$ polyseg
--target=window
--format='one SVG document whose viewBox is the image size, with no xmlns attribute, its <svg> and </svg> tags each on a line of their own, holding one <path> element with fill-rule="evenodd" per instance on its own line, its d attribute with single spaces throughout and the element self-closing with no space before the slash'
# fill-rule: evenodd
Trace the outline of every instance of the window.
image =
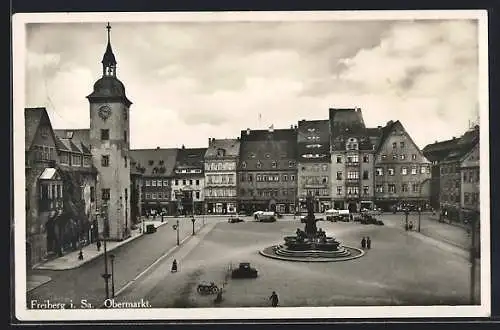
<svg viewBox="0 0 500 330">
<path fill-rule="evenodd" d="M 109 155 L 102 155 L 101 159 L 101 163 L 102 167 L 109 167 Z"/>
<path fill-rule="evenodd" d="M 151 181 L 150 180 L 146 180 L 145 183 L 146 186 L 150 186 L 151 185 Z"/>
<path fill-rule="evenodd" d="M 359 161 L 359 157 L 357 155 L 353 155 L 351 156 L 347 156 L 347 162 L 350 163 L 358 163 Z"/>
<path fill-rule="evenodd" d="M 200 192 L 198 191 L 197 190 L 195 194 L 196 198 L 196 199 L 200 199 Z"/>
<path fill-rule="evenodd" d="M 425 166 L 421 166 L 420 171 L 421 174 L 425 174 L 426 172 L 426 167 Z"/>
<path fill-rule="evenodd" d="M 406 159 L 406 155 L 405 154 L 401 154 L 400 157 L 401 160 L 405 160 Z"/>
<path fill-rule="evenodd" d="M 151 197 L 153 198 L 151 199 L 157 199 L 157 194 L 156 193 L 152 193 Z"/>
<path fill-rule="evenodd" d="M 364 195 L 368 195 L 369 193 L 369 186 L 363 186 L 363 193 Z"/>
<path fill-rule="evenodd" d="M 126 120 L 128 119 L 128 116 L 127 109 L 123 109 L 123 119 Z"/>
<path fill-rule="evenodd" d="M 291 168 L 295 166 L 295 162 L 293 161 L 289 161 L 289 168 Z"/>
<path fill-rule="evenodd" d="M 200 185 L 200 181 L 198 178 L 195 182 L 195 183 L 198 187 Z"/>
<path fill-rule="evenodd" d="M 392 157 L 393 160 L 397 160 L 398 159 L 398 155 L 397 154 L 393 154 Z"/>
<path fill-rule="evenodd" d="M 186 185 L 186 179 L 183 179 L 182 182 L 183 185 Z"/>
<path fill-rule="evenodd" d="M 342 195 L 342 187 L 341 186 L 337 186 L 337 195 Z"/>
<path fill-rule="evenodd" d="M 277 165 L 276 161 L 272 161 L 272 168 L 276 168 L 277 166 Z"/>
<path fill-rule="evenodd" d="M 290 177 L 290 181 L 295 181 L 295 175 L 291 175 Z"/>
<path fill-rule="evenodd" d="M 283 175 L 283 179 L 281 179 L 285 182 L 288 181 L 288 176 L 287 175 Z"/>
<path fill-rule="evenodd" d="M 91 157 L 88 156 L 84 156 L 83 159 L 83 166 L 88 167 L 90 167 L 91 163 Z"/>
<path fill-rule="evenodd" d="M 61 164 L 69 164 L 69 154 L 66 152 L 62 152 L 61 155 L 60 160 Z"/>
<path fill-rule="evenodd" d="M 350 195 L 356 195 L 360 192 L 359 191 L 358 187 L 354 187 L 350 186 L 348 187 L 347 188 L 347 194 Z"/>
<path fill-rule="evenodd" d="M 101 197 L 102 195 L 101 199 L 104 200 L 108 201 L 110 198 L 110 189 L 108 188 L 106 188 L 101 190 Z"/>
<path fill-rule="evenodd" d="M 364 170 L 363 173 L 363 180 L 368 180 L 369 178 L 369 172 L 368 170 Z"/>
<path fill-rule="evenodd" d="M 175 181 L 175 186 L 178 186 L 179 182 L 179 181 L 177 178 Z"/>
<path fill-rule="evenodd" d="M 393 176 L 395 171 L 394 172 L 394 168 L 388 168 L 388 175 Z"/>
<path fill-rule="evenodd" d="M 359 179 L 359 172 L 355 171 L 349 171 L 348 174 L 348 179 Z"/>
<path fill-rule="evenodd" d="M 247 165 L 246 162 L 242 162 L 241 165 L 242 168 L 246 168 Z"/>
<path fill-rule="evenodd" d="M 464 194 L 464 202 L 465 204 L 469 204 L 470 202 L 470 194 L 466 192 Z"/>
<path fill-rule="evenodd" d="M 407 167 L 402 167 L 401 170 L 401 174 L 403 175 L 407 175 L 408 174 Z"/>
<path fill-rule="evenodd" d="M 377 185 L 376 186 L 376 191 L 377 193 L 381 193 L 385 192 L 383 190 L 383 185 L 379 184 Z"/>
<path fill-rule="evenodd" d="M 109 140 L 109 129 L 101 129 L 101 139 L 102 141 L 106 141 Z"/>
<path fill-rule="evenodd" d="M 412 160 L 416 160 L 416 154 L 412 154 Z"/>
<path fill-rule="evenodd" d="M 412 184 L 412 190 L 415 194 L 415 192 L 419 192 L 419 185 L 417 184 Z"/>
<path fill-rule="evenodd" d="M 336 159 L 337 164 L 338 163 L 342 163 L 342 156 L 337 156 Z"/>
<path fill-rule="evenodd" d="M 402 184 L 402 192 L 408 192 L 408 184 Z"/>
<path fill-rule="evenodd" d="M 126 169 L 128 165 L 126 164 L 128 164 L 128 160 L 126 156 L 124 156 L 124 166 Z"/>
<path fill-rule="evenodd" d="M 160 187 L 162 186 L 162 180 L 158 180 L 157 182 L 157 186 Z"/>
<path fill-rule="evenodd" d="M 128 131 L 124 130 L 124 141 L 127 142 L 127 132 Z"/>
<path fill-rule="evenodd" d="M 336 179 L 338 180 L 342 180 L 342 172 L 337 172 L 336 175 Z"/>
<path fill-rule="evenodd" d="M 397 148 L 397 143 L 395 142 L 392 143 L 392 148 L 395 149 Z"/>
<path fill-rule="evenodd" d="M 191 178 L 189 181 L 189 185 L 193 185 L 193 181 Z"/>
<path fill-rule="evenodd" d="M 251 182 L 253 181 L 253 175 L 252 174 L 248 174 L 248 181 Z"/>
<path fill-rule="evenodd" d="M 90 187 L 90 201 L 93 202 L 95 201 L 95 187 Z M 60 197 L 62 197 L 61 195 Z"/>
<path fill-rule="evenodd" d="M 363 158 L 363 162 L 365 163 L 369 163 L 369 155 L 364 155 Z"/>
<path fill-rule="evenodd" d="M 256 180 L 257 182 L 261 182 L 262 180 L 261 175 L 256 175 Z"/>
<path fill-rule="evenodd" d="M 405 148 L 405 142 L 400 142 L 400 148 L 403 149 Z"/>
<path fill-rule="evenodd" d="M 321 165 L 322 171 L 326 171 L 324 172 L 328 171 L 328 166 L 326 164 L 322 164 L 324 165 Z"/>
<path fill-rule="evenodd" d="M 377 168 L 376 169 L 376 175 L 379 176 L 383 176 L 384 174 L 383 168 L 379 168 L 381 167 Z"/>
<path fill-rule="evenodd" d="M 259 170 L 262 166 L 261 162 L 259 160 L 256 165 L 256 166 Z"/>
<path fill-rule="evenodd" d="M 395 184 L 388 184 L 388 192 L 391 193 L 395 193 L 396 191 L 396 189 Z"/>
<path fill-rule="evenodd" d="M 412 167 L 411 169 L 411 173 L 412 175 L 416 175 L 417 173 L 417 168 L 416 167 Z"/>
<path fill-rule="evenodd" d="M 163 182 L 163 186 L 166 187 L 168 186 L 168 180 L 164 180 Z"/>
<path fill-rule="evenodd" d="M 72 155 L 72 166 L 81 166 L 82 164 L 82 160 L 81 155 Z"/>
<path fill-rule="evenodd" d="M 387 156 L 388 155 L 383 154 L 385 155 L 381 155 L 381 160 L 386 160 Z"/>
<path fill-rule="evenodd" d="M 158 199 L 163 199 L 163 193 L 162 192 L 158 192 Z"/>
<path fill-rule="evenodd" d="M 152 180 L 152 186 L 155 187 L 156 187 L 157 181 L 156 180 Z"/>
</svg>

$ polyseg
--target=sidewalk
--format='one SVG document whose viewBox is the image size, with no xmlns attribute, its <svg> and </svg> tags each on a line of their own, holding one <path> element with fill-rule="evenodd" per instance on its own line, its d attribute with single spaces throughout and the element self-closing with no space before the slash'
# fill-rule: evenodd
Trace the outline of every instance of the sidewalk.
<svg viewBox="0 0 500 330">
<path fill-rule="evenodd" d="M 31 275 L 33 276 L 28 276 L 27 280 L 27 284 L 26 286 L 27 292 L 28 292 L 42 285 L 51 281 L 52 279 L 51 277 L 47 276 L 35 275 Z"/>
<path fill-rule="evenodd" d="M 101 247 L 99 252 L 95 242 L 82 248 L 84 259 L 79 261 L 78 257 L 80 250 L 72 251 L 61 257 L 44 262 L 34 267 L 33 269 L 42 270 L 65 270 L 77 268 L 104 254 L 104 247 L 102 243 Z M 106 243 L 107 247 L 107 252 L 109 252 L 136 239 L 145 234 L 140 231 L 141 224 L 139 223 L 137 229 L 131 231 L 131 236 L 127 239 L 119 242 L 109 241 Z M 167 219 L 162 222 L 159 219 L 154 221 L 150 220 L 144 221 L 144 229 L 148 225 L 152 224 L 157 228 L 168 223 Z M 28 277 L 28 281 L 30 281 L 31 277 Z"/>
</svg>

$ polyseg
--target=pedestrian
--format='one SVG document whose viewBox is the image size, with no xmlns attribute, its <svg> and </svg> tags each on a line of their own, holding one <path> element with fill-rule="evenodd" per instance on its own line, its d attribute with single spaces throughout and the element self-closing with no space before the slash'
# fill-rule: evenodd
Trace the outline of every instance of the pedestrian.
<svg viewBox="0 0 500 330">
<path fill-rule="evenodd" d="M 96 244 L 97 248 L 98 253 L 99 252 L 101 247 L 101 243 L 99 239 Z"/>
<path fill-rule="evenodd" d="M 367 242 L 364 236 L 361 241 L 361 247 L 364 249 L 366 246 L 366 242 Z"/>
<path fill-rule="evenodd" d="M 81 249 L 78 255 L 78 260 L 83 260 L 84 259 L 83 255 L 83 251 Z"/>
<path fill-rule="evenodd" d="M 177 272 L 178 268 L 177 262 L 176 259 L 174 259 L 172 265 L 171 271 L 172 273 Z"/>
<path fill-rule="evenodd" d="M 275 291 L 273 291 L 271 296 L 269 298 L 271 301 L 272 307 L 276 307 L 278 306 L 278 302 L 279 302 L 278 296 Z"/>
<path fill-rule="evenodd" d="M 367 249 L 371 249 L 371 241 L 370 237 L 367 237 L 366 242 Z"/>
<path fill-rule="evenodd" d="M 412 231 L 413 229 L 413 222 L 410 221 L 409 226 L 409 230 Z"/>
</svg>

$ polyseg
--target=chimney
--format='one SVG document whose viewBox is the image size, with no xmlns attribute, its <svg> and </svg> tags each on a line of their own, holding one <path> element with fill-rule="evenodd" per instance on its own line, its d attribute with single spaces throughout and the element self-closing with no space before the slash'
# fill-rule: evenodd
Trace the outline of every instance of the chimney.
<svg viewBox="0 0 500 330">
<path fill-rule="evenodd" d="M 452 140 L 455 140 L 457 138 L 454 136 L 453 135 Z"/>
<path fill-rule="evenodd" d="M 156 150 L 160 150 L 160 147 L 158 146 L 157 145 Z"/>
<path fill-rule="evenodd" d="M 251 128 L 247 128 L 246 133 L 248 135 L 250 135 L 251 130 L 249 129 Z"/>
<path fill-rule="evenodd" d="M 181 148 L 184 150 L 185 149 L 185 145 L 183 144 Z"/>
<path fill-rule="evenodd" d="M 382 129 L 382 126 L 377 126 L 378 129 Z"/>
<path fill-rule="evenodd" d="M 210 148 L 211 144 L 211 139 L 209 136 L 208 141 L 208 145 Z"/>
</svg>

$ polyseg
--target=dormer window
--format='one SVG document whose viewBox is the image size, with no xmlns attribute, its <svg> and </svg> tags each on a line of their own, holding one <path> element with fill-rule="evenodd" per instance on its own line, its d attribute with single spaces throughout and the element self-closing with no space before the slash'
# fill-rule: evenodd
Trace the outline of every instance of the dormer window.
<svg viewBox="0 0 500 330">
<path fill-rule="evenodd" d="M 314 128 L 310 128 L 309 127 L 308 132 L 314 132 L 317 130 Z"/>
<path fill-rule="evenodd" d="M 163 165 L 164 163 L 163 159 L 162 161 L 161 159 L 159 162 L 160 165 Z"/>
<path fill-rule="evenodd" d="M 289 161 L 289 168 L 291 168 L 295 166 L 295 162 L 293 161 Z"/>
<path fill-rule="evenodd" d="M 268 153 L 266 153 L 265 156 L 265 158 L 270 158 L 270 154 Z"/>
<path fill-rule="evenodd" d="M 259 160 L 256 165 L 256 166 L 259 170 L 262 166 L 262 164 Z"/>
<path fill-rule="evenodd" d="M 149 160 L 148 163 L 150 166 L 154 164 L 154 161 L 153 160 Z"/>
<path fill-rule="evenodd" d="M 256 157 L 255 153 L 250 153 L 250 158 L 255 158 Z"/>
<path fill-rule="evenodd" d="M 276 161 L 272 161 L 272 168 L 277 168 L 277 162 Z"/>
<path fill-rule="evenodd" d="M 242 168 L 246 168 L 247 167 L 247 163 L 246 162 L 242 162 L 241 165 Z"/>
</svg>

